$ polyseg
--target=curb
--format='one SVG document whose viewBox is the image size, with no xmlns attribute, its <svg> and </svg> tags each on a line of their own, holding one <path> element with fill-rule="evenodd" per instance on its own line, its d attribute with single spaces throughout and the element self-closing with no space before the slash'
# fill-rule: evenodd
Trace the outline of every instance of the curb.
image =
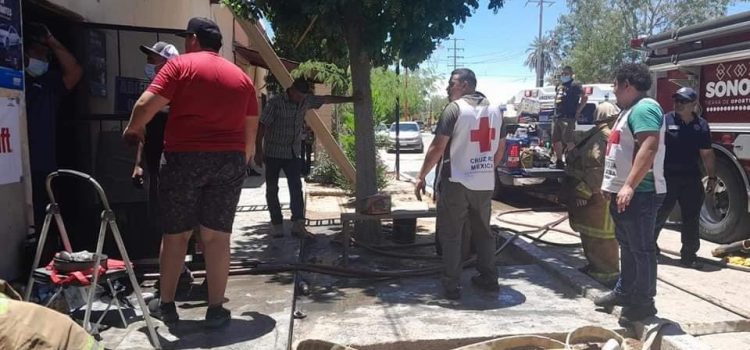
<svg viewBox="0 0 750 350">
<path fill-rule="evenodd" d="M 596 297 L 610 292 L 590 277 L 580 272 L 576 269 L 568 265 L 556 253 L 546 252 L 532 244 L 520 239 L 516 239 L 513 244 L 528 255 L 540 266 L 584 297 L 593 301 Z M 662 350 L 707 350 L 711 348 L 697 338 L 685 332 L 679 324 L 669 324 L 664 326 L 660 336 L 656 340 Z M 640 339 L 646 330 L 646 325 L 637 322 L 634 326 L 635 333 Z M 617 307 L 611 314 L 616 317 L 620 316 L 621 308 Z M 509 239 L 512 235 L 501 230 L 500 233 L 505 239 Z M 613 330 L 622 334 L 631 330 L 622 328 Z"/>
</svg>

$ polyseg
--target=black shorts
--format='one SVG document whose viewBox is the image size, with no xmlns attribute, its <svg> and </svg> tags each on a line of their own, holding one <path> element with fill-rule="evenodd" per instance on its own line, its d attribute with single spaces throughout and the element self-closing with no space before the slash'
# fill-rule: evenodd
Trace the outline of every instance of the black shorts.
<svg viewBox="0 0 750 350">
<path fill-rule="evenodd" d="M 189 231 L 199 225 L 216 231 L 231 233 L 237 205 L 245 175 L 245 156 L 243 152 L 164 152 L 166 163 L 160 168 L 159 197 L 162 226 L 166 234 L 174 234 Z"/>
</svg>

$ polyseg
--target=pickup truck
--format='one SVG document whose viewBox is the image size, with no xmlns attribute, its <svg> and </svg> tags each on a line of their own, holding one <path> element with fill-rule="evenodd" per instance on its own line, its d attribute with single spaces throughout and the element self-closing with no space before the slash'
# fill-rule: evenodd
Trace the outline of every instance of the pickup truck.
<svg viewBox="0 0 750 350">
<path fill-rule="evenodd" d="M 551 142 L 552 119 L 554 111 L 555 87 L 550 86 L 523 90 L 516 96 L 514 108 L 516 112 L 515 118 L 505 118 L 506 146 L 505 153 L 501 162 L 496 171 L 497 178 L 495 193 L 499 194 L 505 187 L 533 187 L 537 189 L 551 187 L 556 189 L 565 173 L 563 169 L 557 169 L 551 166 L 554 157 Z M 611 84 L 590 84 L 583 86 L 583 91 L 588 97 L 588 101 L 576 126 L 576 132 L 584 132 L 593 126 L 595 109 L 597 104 L 606 100 L 614 101 L 614 96 Z"/>
</svg>

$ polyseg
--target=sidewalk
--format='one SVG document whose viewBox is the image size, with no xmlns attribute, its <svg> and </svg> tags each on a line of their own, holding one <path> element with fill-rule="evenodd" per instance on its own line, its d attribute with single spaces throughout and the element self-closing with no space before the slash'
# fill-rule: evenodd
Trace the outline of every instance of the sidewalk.
<svg viewBox="0 0 750 350">
<path fill-rule="evenodd" d="M 616 316 L 596 311 L 590 300 L 582 296 L 580 282 L 593 283 L 573 268 L 578 262 L 575 253 L 541 249 L 518 240 L 498 257 L 501 291 L 496 294 L 475 290 L 468 281 L 474 270 L 466 269 L 462 278 L 464 287 L 462 299 L 457 301 L 444 300 L 437 276 L 416 277 L 381 280 L 353 278 L 303 272 L 298 273 L 298 298 L 293 311 L 294 273 L 280 273 L 273 275 L 236 275 L 229 278 L 226 307 L 233 311 L 233 319 L 229 327 L 214 331 L 203 330 L 201 324 L 205 311 L 205 295 L 199 287 L 201 280 L 196 280 L 188 296 L 178 301 L 178 310 L 182 320 L 177 328 L 169 329 L 157 321 L 159 334 L 165 349 L 213 348 L 218 349 L 287 349 L 306 339 L 320 339 L 364 349 L 449 349 L 487 339 L 516 334 L 540 334 L 560 338 L 573 329 L 586 325 L 596 325 L 620 331 Z M 265 187 L 255 178 L 248 181 L 240 199 L 232 240 L 233 261 L 256 259 L 266 264 L 297 261 L 301 257 L 304 263 L 340 266 L 340 245 L 331 244 L 331 238 L 342 229 L 339 224 L 309 227 L 318 238 L 300 253 L 300 242 L 288 236 L 282 239 L 271 239 L 265 207 Z M 350 268 L 360 270 L 413 270 L 438 263 L 432 246 L 389 250 L 425 258 L 421 260 L 383 257 L 355 246 L 352 250 Z M 349 201 L 339 191 L 311 184 L 306 186 L 308 217 L 312 221 L 337 218 Z M 112 327 L 103 333 L 105 346 L 118 349 L 150 349 L 144 322 L 140 320 L 126 329 Z M 659 299 L 660 312 L 680 320 L 699 315 L 720 315 L 726 321 L 738 319 L 704 304 L 695 303 L 699 308 L 685 314 L 671 314 L 666 302 Z M 417 243 L 428 243 L 433 241 L 434 220 L 419 220 Z M 389 189 L 406 197 L 413 188 L 409 182 L 397 182 Z M 579 274 L 572 279 L 549 269 L 550 261 L 560 261 L 560 269 Z M 282 203 L 288 203 L 286 183 L 281 180 L 280 198 Z M 668 288 L 660 286 L 660 297 L 667 297 Z M 532 222 L 541 223 L 541 218 L 533 218 Z M 684 298 L 679 292 L 674 298 Z"/>
<path fill-rule="evenodd" d="M 298 296 L 297 309 L 304 318 L 294 320 L 292 346 L 306 339 L 321 339 L 371 348 L 388 349 L 418 348 L 423 349 L 443 349 L 509 334 L 563 334 L 579 326 L 593 324 L 617 329 L 616 319 L 609 315 L 593 311 L 589 302 L 530 262 L 524 254 L 511 247 L 499 260 L 503 288 L 497 296 L 472 289 L 467 279 L 474 273 L 467 270 L 464 276 L 464 296 L 459 302 L 443 300 L 437 277 L 433 276 L 384 280 L 356 279 L 309 273 L 299 273 L 311 292 Z M 163 348 L 172 349 L 211 348 L 222 349 L 287 349 L 292 311 L 293 289 L 293 273 L 282 273 L 274 275 L 244 275 L 232 276 L 228 285 L 226 306 L 233 311 L 233 320 L 227 328 L 215 331 L 204 331 L 200 324 L 206 307 L 197 279 L 189 296 L 178 301 L 178 309 L 182 320 L 177 328 L 169 329 L 157 321 Z M 256 259 L 266 262 L 295 262 L 299 254 L 299 242 L 293 238 L 273 239 L 268 235 L 268 214 L 264 211 L 244 211 L 261 209 L 265 205 L 264 187 L 249 183 L 242 194 L 235 223 L 232 245 L 233 260 Z M 340 231 L 340 226 L 316 226 L 309 229 L 320 238 L 305 249 L 304 262 L 338 266 L 340 246 L 330 245 L 330 238 Z M 414 269 L 434 264 L 436 260 L 417 260 L 384 258 L 354 247 L 351 267 L 358 269 Z M 144 349 L 150 347 L 146 334 L 144 321 L 139 321 L 124 329 L 113 327 L 103 333 L 105 346 L 118 349 Z M 314 195 L 320 190 L 309 190 L 308 195 L 308 211 L 312 218 L 336 218 L 340 212 L 339 206 L 347 201 L 346 197 Z M 418 242 L 431 242 L 434 221 L 419 222 Z M 434 247 L 424 247 L 402 253 L 434 257 Z M 282 204 L 288 201 L 286 185 L 282 180 L 280 194 Z M 403 182 L 403 192 L 410 191 L 411 185 Z"/>
</svg>

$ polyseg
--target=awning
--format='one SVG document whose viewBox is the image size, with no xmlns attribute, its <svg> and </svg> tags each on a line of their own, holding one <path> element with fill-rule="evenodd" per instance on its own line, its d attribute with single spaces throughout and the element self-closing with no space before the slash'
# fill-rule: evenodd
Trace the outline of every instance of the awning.
<svg viewBox="0 0 750 350">
<path fill-rule="evenodd" d="M 244 58 L 252 65 L 268 69 L 270 69 L 258 51 L 251 49 L 237 43 L 234 43 L 233 47 L 235 52 L 239 54 Z M 283 64 L 287 70 L 291 71 L 298 67 L 300 63 L 298 62 L 282 58 L 280 58 Z"/>
</svg>

